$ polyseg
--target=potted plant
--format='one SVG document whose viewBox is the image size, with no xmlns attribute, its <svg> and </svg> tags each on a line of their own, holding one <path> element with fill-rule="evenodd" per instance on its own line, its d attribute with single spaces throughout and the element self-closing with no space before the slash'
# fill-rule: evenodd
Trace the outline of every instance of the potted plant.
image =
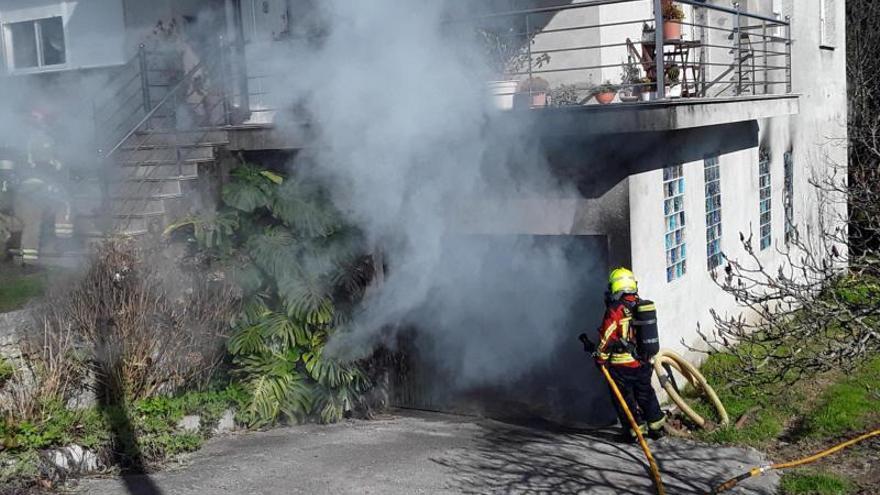
<svg viewBox="0 0 880 495">
<path fill-rule="evenodd" d="M 631 58 L 626 62 L 622 63 L 621 78 L 621 90 L 619 94 L 620 100 L 626 102 L 632 102 L 640 100 L 641 87 L 639 86 L 641 79 L 639 66 Z"/>
<path fill-rule="evenodd" d="M 652 101 L 657 99 L 656 83 L 657 82 L 647 77 L 645 77 L 640 80 L 641 86 L 641 91 L 640 96 L 643 101 Z"/>
<path fill-rule="evenodd" d="M 533 40 L 524 40 L 518 36 L 513 28 L 501 31 L 485 29 L 478 29 L 477 34 L 484 47 L 485 58 L 496 79 L 487 83 L 490 91 L 493 96 L 495 106 L 500 109 L 508 110 L 514 108 L 514 101 L 519 81 L 517 76 L 531 63 L 532 68 L 539 68 L 550 61 L 550 56 L 546 53 L 530 60 L 528 45 Z"/>
<path fill-rule="evenodd" d="M 681 39 L 682 35 L 682 27 L 681 22 L 685 17 L 684 11 L 680 5 L 671 2 L 663 4 L 662 8 L 663 26 L 664 39 L 668 40 Z"/>
<path fill-rule="evenodd" d="M 680 97 L 682 89 L 680 83 L 681 69 L 676 65 L 672 65 L 666 69 L 666 84 L 667 88 L 666 93 L 668 97 Z"/>
<path fill-rule="evenodd" d="M 519 82 L 517 89 L 517 98 L 515 104 L 516 107 L 537 108 L 549 106 L 549 99 L 550 84 L 544 79 L 540 77 L 532 77 Z"/>
<path fill-rule="evenodd" d="M 593 90 L 593 94 L 599 104 L 608 104 L 612 102 L 618 91 L 618 87 L 607 80 L 604 83 L 598 86 Z"/>
</svg>

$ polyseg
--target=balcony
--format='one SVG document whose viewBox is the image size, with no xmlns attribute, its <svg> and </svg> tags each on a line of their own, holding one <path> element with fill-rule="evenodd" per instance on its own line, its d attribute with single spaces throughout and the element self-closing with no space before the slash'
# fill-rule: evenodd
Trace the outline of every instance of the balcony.
<svg viewBox="0 0 880 495">
<path fill-rule="evenodd" d="M 736 123 L 798 113 L 798 99 L 792 88 L 790 20 L 691 0 L 595 0 L 509 12 L 488 14 L 464 22 L 480 33 L 501 77 L 490 84 L 496 107 L 507 110 L 529 109 L 544 127 L 551 127 L 558 133 L 567 130 L 578 135 L 597 133 L 656 132 Z"/>
</svg>

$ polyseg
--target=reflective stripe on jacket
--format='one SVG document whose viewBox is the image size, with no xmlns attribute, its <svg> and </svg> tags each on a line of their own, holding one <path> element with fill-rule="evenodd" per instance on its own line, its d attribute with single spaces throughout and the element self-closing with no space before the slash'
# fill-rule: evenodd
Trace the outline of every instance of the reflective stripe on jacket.
<svg viewBox="0 0 880 495">
<path fill-rule="evenodd" d="M 622 301 L 612 301 L 607 306 L 602 326 L 599 330 L 600 334 L 596 354 L 599 365 L 608 363 L 614 366 L 622 366 L 636 368 L 642 365 L 629 350 L 628 343 L 634 342 L 634 336 L 631 324 L 632 320 L 632 312 Z"/>
</svg>

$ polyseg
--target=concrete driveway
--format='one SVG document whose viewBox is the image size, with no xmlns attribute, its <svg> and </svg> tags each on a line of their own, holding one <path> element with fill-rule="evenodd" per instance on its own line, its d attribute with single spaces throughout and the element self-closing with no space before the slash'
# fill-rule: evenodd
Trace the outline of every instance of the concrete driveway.
<svg viewBox="0 0 880 495">
<path fill-rule="evenodd" d="M 93 479 L 82 482 L 82 493 L 101 495 L 290 494 L 435 494 L 458 493 L 481 494 L 499 493 L 560 494 L 653 494 L 653 487 L 639 446 L 615 444 L 609 433 L 521 427 L 500 422 L 429 413 L 403 412 L 377 421 L 354 421 L 328 426 L 309 425 L 215 439 L 177 468 L 147 476 L 118 479 Z M 733 448 L 712 448 L 678 440 L 666 439 L 651 443 L 669 494 L 704 494 L 711 486 L 764 461 L 757 451 Z M 748 481 L 734 494 L 775 494 L 778 478 L 774 475 Z"/>
</svg>

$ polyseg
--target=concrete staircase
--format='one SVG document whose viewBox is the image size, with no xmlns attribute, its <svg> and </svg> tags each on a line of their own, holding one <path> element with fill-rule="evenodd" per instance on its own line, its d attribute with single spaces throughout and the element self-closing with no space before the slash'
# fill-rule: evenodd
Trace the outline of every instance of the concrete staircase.
<svg viewBox="0 0 880 495">
<path fill-rule="evenodd" d="M 199 190 L 200 168 L 211 167 L 215 164 L 217 150 L 229 142 L 225 131 L 209 129 L 185 131 L 161 130 L 138 132 L 118 150 L 113 159 L 116 174 L 108 189 L 109 214 L 112 219 L 111 232 L 117 235 L 136 236 L 163 230 L 169 223 L 196 212 L 200 198 Z"/>
</svg>

